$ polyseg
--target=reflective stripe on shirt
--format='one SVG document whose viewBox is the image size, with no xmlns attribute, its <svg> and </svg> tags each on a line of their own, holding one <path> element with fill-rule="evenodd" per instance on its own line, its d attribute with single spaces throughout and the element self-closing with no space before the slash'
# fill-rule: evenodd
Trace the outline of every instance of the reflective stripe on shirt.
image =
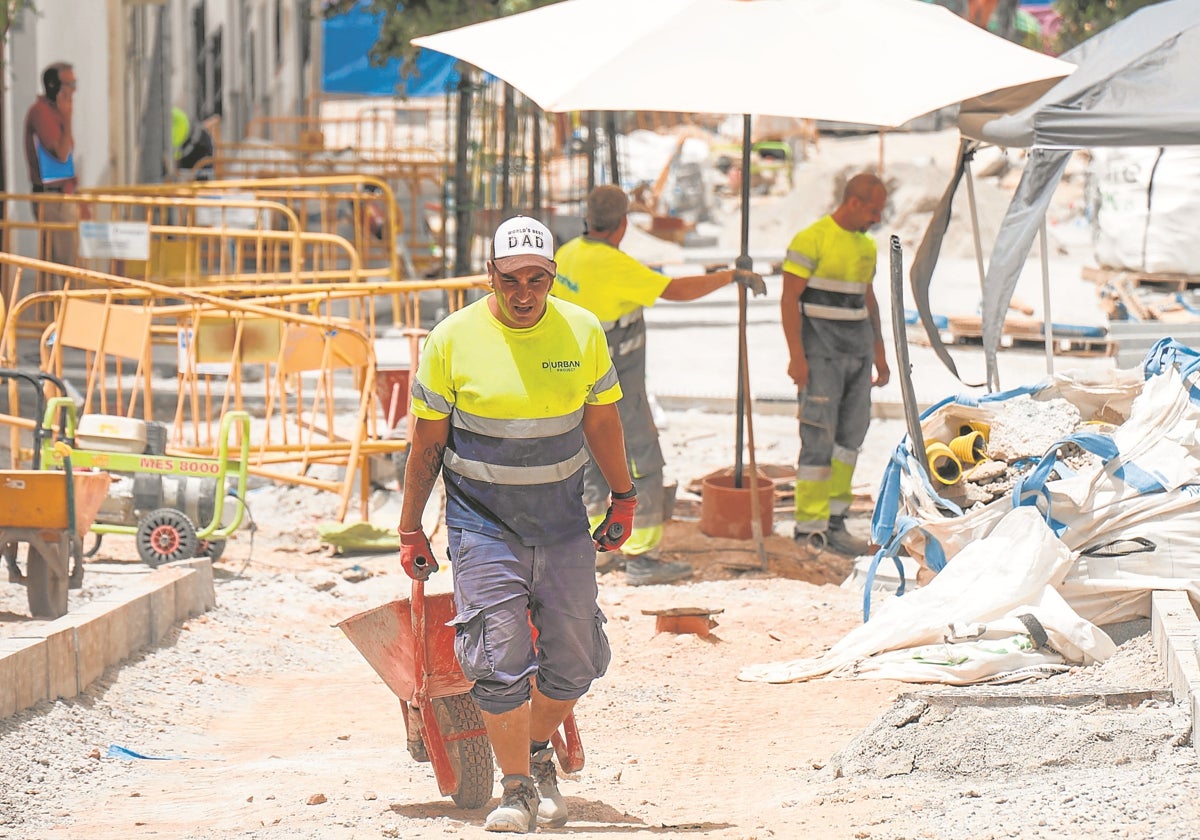
<svg viewBox="0 0 1200 840">
<path fill-rule="evenodd" d="M 847 281 L 813 275 L 807 281 L 805 288 L 837 293 L 855 295 L 863 295 L 868 285 L 860 282 Z"/>
<path fill-rule="evenodd" d="M 788 250 L 786 253 L 786 260 L 797 264 L 807 269 L 812 270 L 816 264 L 815 260 L 796 250 Z"/>
<path fill-rule="evenodd" d="M 643 319 L 643 310 L 640 308 L 632 312 L 626 314 L 615 320 L 601 322 L 602 328 L 607 332 L 612 329 L 620 327 L 626 327 L 636 323 Z"/>
<path fill-rule="evenodd" d="M 569 459 L 552 464 L 536 466 L 503 466 L 462 458 L 449 448 L 444 453 L 444 467 L 465 478 L 501 485 L 522 486 L 546 484 L 563 480 L 572 476 L 586 464 L 589 458 L 586 448 L 582 448 Z"/>
<path fill-rule="evenodd" d="M 802 307 L 803 313 L 809 317 L 827 320 L 848 321 L 860 321 L 868 318 L 869 314 L 867 308 L 848 308 L 803 302 Z"/>
<path fill-rule="evenodd" d="M 575 412 L 557 417 L 532 419 L 499 419 L 483 417 L 454 408 L 451 413 L 451 422 L 453 426 L 464 430 L 497 438 L 520 439 L 547 438 L 573 431 L 583 420 L 584 410 L 582 407 Z"/>
</svg>

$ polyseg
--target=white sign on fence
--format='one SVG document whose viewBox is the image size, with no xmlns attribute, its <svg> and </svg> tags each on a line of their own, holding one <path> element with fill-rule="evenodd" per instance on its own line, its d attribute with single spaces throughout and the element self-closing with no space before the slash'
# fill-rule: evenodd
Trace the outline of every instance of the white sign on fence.
<svg viewBox="0 0 1200 840">
<path fill-rule="evenodd" d="M 150 225 L 146 222 L 102 222 L 80 221 L 78 227 L 80 256 L 90 259 L 109 259 L 148 260 L 150 252 Z"/>
<path fill-rule="evenodd" d="M 196 209 L 196 224 L 200 226 L 255 230 L 259 227 L 259 209 L 252 207 L 224 207 L 221 202 L 247 202 L 256 200 L 254 193 L 228 193 L 226 194 L 203 194 L 197 197 L 214 202 L 212 206 L 201 206 Z"/>
</svg>

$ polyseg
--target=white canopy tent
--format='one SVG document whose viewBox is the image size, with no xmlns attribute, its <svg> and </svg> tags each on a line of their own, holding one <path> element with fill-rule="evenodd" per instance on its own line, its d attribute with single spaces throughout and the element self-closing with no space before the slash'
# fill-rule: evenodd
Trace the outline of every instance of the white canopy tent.
<svg viewBox="0 0 1200 840">
<path fill-rule="evenodd" d="M 957 377 L 958 370 L 941 340 L 930 309 L 930 282 L 949 219 L 952 199 L 963 178 L 971 190 L 971 156 L 983 144 L 1030 149 L 1024 173 L 1004 219 L 985 273 L 979 254 L 983 307 L 983 336 L 989 389 L 998 389 L 997 355 L 1006 310 L 1035 236 L 1043 232 L 1044 324 L 1050 325 L 1048 268 L 1044 234 L 1045 214 L 1073 150 L 1093 147 L 1200 145 L 1200 1 L 1172 0 L 1144 8 L 1063 54 L 1062 58 L 1077 65 L 1076 72 L 1058 82 L 1037 82 L 994 92 L 963 102 L 958 121 L 962 139 L 955 171 L 915 256 L 910 275 L 916 306 L 933 348 Z M 1047 334 L 1047 362 L 1052 371 L 1052 335 Z"/>
</svg>

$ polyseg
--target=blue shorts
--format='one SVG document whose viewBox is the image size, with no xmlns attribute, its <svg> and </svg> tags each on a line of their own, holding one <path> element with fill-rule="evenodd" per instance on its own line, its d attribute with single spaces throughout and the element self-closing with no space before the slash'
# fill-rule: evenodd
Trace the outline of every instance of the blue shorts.
<svg viewBox="0 0 1200 840">
<path fill-rule="evenodd" d="M 450 527 L 448 538 L 453 567 L 454 596 L 457 614 L 453 620 L 456 657 L 466 677 L 474 681 L 471 694 L 485 713 L 502 714 L 518 707 L 530 698 L 530 678 L 536 673 L 538 690 L 553 700 L 574 700 L 586 694 L 593 680 L 605 674 L 612 655 L 603 626 L 607 621 L 598 606 L 594 543 L 585 531 L 552 545 L 528 547 L 518 541 Z M 536 650 L 529 621 L 538 631 Z"/>
</svg>

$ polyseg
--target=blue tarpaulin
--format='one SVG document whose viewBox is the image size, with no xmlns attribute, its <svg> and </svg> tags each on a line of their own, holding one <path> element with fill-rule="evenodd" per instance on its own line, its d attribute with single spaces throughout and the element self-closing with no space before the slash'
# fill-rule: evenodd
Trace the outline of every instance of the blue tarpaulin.
<svg viewBox="0 0 1200 840">
<path fill-rule="evenodd" d="M 398 59 L 389 59 L 383 67 L 371 64 L 368 54 L 379 36 L 383 15 L 369 12 L 369 0 L 363 0 L 349 12 L 325 20 L 323 26 L 323 92 L 329 94 L 349 94 L 383 96 L 393 96 L 402 90 L 409 97 L 442 95 L 449 86 L 457 83 L 454 58 L 435 52 L 421 51 L 416 59 L 417 73 L 401 83 Z"/>
</svg>

